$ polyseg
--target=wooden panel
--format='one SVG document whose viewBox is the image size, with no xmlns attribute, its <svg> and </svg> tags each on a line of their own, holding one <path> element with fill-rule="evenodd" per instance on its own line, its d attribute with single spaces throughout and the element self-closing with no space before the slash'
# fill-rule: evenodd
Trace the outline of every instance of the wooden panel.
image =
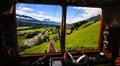
<svg viewBox="0 0 120 66">
<path fill-rule="evenodd" d="M 29 3 L 37 3 L 42 4 L 40 3 L 45 4 L 53 4 L 64 5 L 70 5 L 68 6 L 72 5 L 77 6 L 82 6 L 95 7 L 100 7 L 105 6 L 103 7 L 107 6 L 111 6 L 112 4 L 112 0 L 19 0 L 16 2 Z M 64 4 L 64 3 L 65 3 L 66 4 Z"/>
<path fill-rule="evenodd" d="M 116 66 L 120 66 L 120 57 L 116 58 L 115 62 Z"/>
</svg>

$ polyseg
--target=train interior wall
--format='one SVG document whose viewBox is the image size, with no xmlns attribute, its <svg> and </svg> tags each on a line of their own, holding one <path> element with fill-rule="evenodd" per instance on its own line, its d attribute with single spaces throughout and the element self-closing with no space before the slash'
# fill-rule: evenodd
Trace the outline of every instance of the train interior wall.
<svg viewBox="0 0 120 66">
<path fill-rule="evenodd" d="M 0 14 L 0 66 L 5 66 L 12 65 L 14 63 L 13 60 L 14 59 L 16 59 L 17 55 L 17 50 L 16 35 L 16 29 L 14 24 L 15 24 L 14 14 L 15 16 L 14 12 L 13 14 Z M 103 19 L 104 25 L 108 25 L 110 27 L 109 31 L 110 29 L 110 44 L 109 46 L 111 47 L 112 59 L 115 64 L 115 59 L 120 57 L 120 50 L 118 50 L 120 47 L 120 5 L 114 5 L 116 6 L 107 7 L 103 7 Z M 8 45 L 7 43 L 9 42 L 12 45 Z M 6 44 L 4 45 L 3 46 L 4 41 Z M 11 40 L 13 41 L 8 41 Z M 6 40 L 7 42 L 5 42 Z"/>
</svg>

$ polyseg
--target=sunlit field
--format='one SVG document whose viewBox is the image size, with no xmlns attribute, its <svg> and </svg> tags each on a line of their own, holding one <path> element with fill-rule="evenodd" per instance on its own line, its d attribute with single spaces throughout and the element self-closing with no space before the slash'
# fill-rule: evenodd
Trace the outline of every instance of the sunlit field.
<svg viewBox="0 0 120 66">
<path fill-rule="evenodd" d="M 99 27 L 100 29 L 100 23 L 99 21 L 95 22 L 94 21 L 90 21 L 90 22 L 84 24 L 79 27 L 78 27 L 77 31 L 76 29 L 72 31 L 74 32 L 70 33 L 72 34 L 66 35 L 66 44 L 65 42 L 66 46 L 65 44 L 66 51 L 75 50 L 79 50 L 77 51 L 84 50 L 93 50 L 98 49 L 99 32 L 100 31 Z M 38 40 L 34 43 L 32 44 L 34 45 L 24 45 L 24 43 L 21 43 L 26 41 L 30 39 L 28 38 L 27 38 L 23 35 L 24 36 L 20 35 L 22 36 L 18 36 L 19 42 L 18 40 L 19 44 L 19 48 L 20 54 L 24 54 L 39 53 L 46 53 L 47 49 L 49 46 L 50 41 L 46 39 L 45 38 L 40 40 L 41 39 L 36 39 Z M 60 41 L 59 37 L 57 40 L 57 38 L 55 40 L 55 36 L 56 38 L 57 36 L 59 34 L 54 33 L 55 31 L 53 30 L 51 31 L 47 31 L 45 35 L 47 37 L 48 37 L 52 39 L 52 43 L 56 49 L 57 51 L 61 51 L 60 48 Z M 31 30 L 32 29 L 26 31 L 32 31 L 33 33 L 35 32 L 33 31 L 37 29 Z M 42 31 L 42 29 L 45 30 L 45 29 L 41 28 L 40 31 Z M 46 30 L 50 30 L 49 28 Z M 25 31 L 24 29 L 23 33 Z M 22 45 L 24 46 L 21 46 Z"/>
<path fill-rule="evenodd" d="M 17 35 L 18 51 L 20 55 L 25 54 L 32 54 L 51 53 L 55 53 L 63 51 L 61 50 L 60 39 L 64 39 L 64 38 L 61 38 L 62 35 L 60 30 L 66 27 L 65 31 L 66 33 L 65 35 L 65 51 L 75 51 L 90 50 L 94 50 L 98 49 L 100 32 L 100 26 L 101 22 L 100 20 L 101 14 L 101 10 L 100 8 L 96 8 L 82 7 L 68 6 L 66 12 L 66 25 L 67 26 L 63 27 L 62 22 L 62 7 L 58 5 L 53 5 L 37 4 L 33 4 L 17 3 L 16 6 L 16 13 Z"/>
</svg>

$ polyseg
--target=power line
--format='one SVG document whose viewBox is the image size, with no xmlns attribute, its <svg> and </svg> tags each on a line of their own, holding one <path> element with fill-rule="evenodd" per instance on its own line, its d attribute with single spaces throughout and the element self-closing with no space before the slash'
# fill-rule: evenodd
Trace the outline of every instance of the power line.
<svg viewBox="0 0 120 66">
<path fill-rule="evenodd" d="M 56 17 L 57 5 L 55 7 L 55 16 L 53 17 Z"/>
<path fill-rule="evenodd" d="M 53 12 L 52 16 L 54 17 L 54 6 L 53 8 Z"/>
<path fill-rule="evenodd" d="M 55 18 L 56 17 L 57 5 L 54 7 L 53 8 L 53 17 Z"/>
<path fill-rule="evenodd" d="M 72 16 L 71 20 L 69 20 L 70 23 L 81 10 L 82 8 L 81 6 L 81 9 L 77 11 L 73 17 Z"/>
</svg>

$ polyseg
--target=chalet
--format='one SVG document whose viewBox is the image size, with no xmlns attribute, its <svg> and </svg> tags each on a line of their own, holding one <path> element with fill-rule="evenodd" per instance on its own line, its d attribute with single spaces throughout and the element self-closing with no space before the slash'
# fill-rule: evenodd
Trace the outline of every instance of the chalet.
<svg viewBox="0 0 120 66">
<path fill-rule="evenodd" d="M 72 33 L 73 32 L 69 29 L 70 30 L 66 30 L 66 34 L 68 35 Z"/>
</svg>

